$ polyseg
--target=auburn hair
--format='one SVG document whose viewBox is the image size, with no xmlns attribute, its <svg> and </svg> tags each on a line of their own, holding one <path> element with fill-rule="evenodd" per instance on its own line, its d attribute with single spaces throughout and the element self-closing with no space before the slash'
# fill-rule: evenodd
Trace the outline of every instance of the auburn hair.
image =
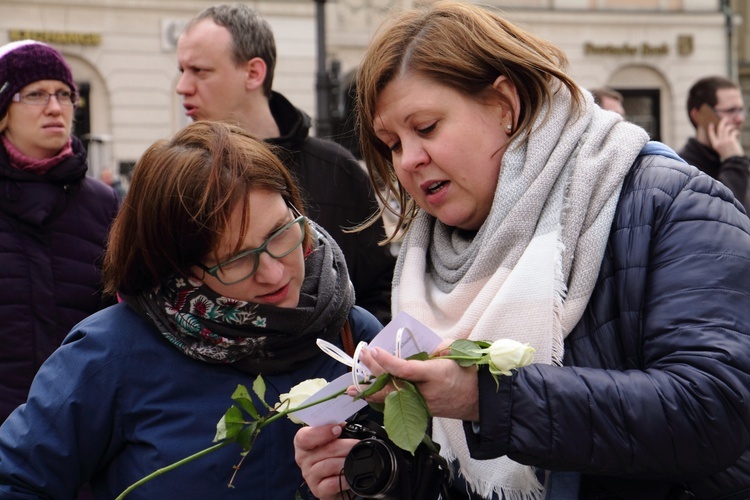
<svg viewBox="0 0 750 500">
<path fill-rule="evenodd" d="M 398 77 L 415 73 L 481 102 L 493 92 L 493 84 L 499 76 L 505 76 L 514 84 L 520 99 L 520 109 L 515 110 L 518 118 L 513 135 L 528 134 L 545 103 L 549 103 L 560 83 L 568 88 L 573 96 L 572 107 L 579 107 L 584 100 L 577 86 L 565 73 L 568 62 L 563 52 L 554 45 L 515 26 L 496 13 L 485 8 L 457 2 L 439 2 L 428 6 L 403 12 L 381 26 L 367 50 L 357 72 L 357 108 L 363 157 L 373 183 L 383 189 L 375 189 L 382 202 L 381 212 L 389 208 L 398 218 L 397 228 L 406 229 L 420 209 L 400 185 L 393 169 L 390 150 L 376 135 L 374 129 L 378 99 L 385 87 Z M 389 207 L 388 198 L 395 198 L 399 203 L 398 212 Z M 514 109 L 514 103 L 504 102 L 506 106 Z M 392 241 L 398 231 L 385 240 Z"/>
<path fill-rule="evenodd" d="M 290 206 L 303 210 L 299 192 L 290 174 L 267 144 L 235 126 L 217 122 L 200 121 L 187 126 L 170 139 L 160 140 L 147 149 L 135 166 L 133 178 L 122 206 L 112 226 L 103 265 L 103 278 L 105 293 L 137 294 L 160 285 L 166 278 L 177 273 L 188 275 L 191 267 L 210 254 L 217 260 L 215 252 L 227 230 L 232 211 L 240 203 L 244 208 L 235 251 L 239 250 L 248 229 L 250 217 L 264 214 L 250 214 L 248 201 L 252 190 L 264 190 L 279 193 Z M 307 230 L 306 249 L 310 244 L 311 238 Z"/>
</svg>

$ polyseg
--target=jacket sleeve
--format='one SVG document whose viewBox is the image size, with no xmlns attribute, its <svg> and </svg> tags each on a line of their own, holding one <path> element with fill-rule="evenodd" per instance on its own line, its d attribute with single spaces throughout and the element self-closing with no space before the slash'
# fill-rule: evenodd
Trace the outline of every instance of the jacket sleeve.
<svg viewBox="0 0 750 500">
<path fill-rule="evenodd" d="M 506 455 L 519 462 L 554 470 L 573 470 L 602 475 L 679 478 L 722 471 L 737 461 L 750 444 L 750 232 L 750 222 L 721 187 L 692 168 L 677 166 L 661 158 L 659 165 L 632 176 L 622 194 L 599 279 L 582 320 L 566 340 L 565 364 L 570 366 L 531 365 L 500 379 L 498 388 L 486 370 L 479 372 L 480 432 L 475 434 L 469 424 L 464 427 L 472 457 L 482 459 Z"/>
<path fill-rule="evenodd" d="M 331 188 L 335 189 L 330 195 L 337 203 L 325 205 L 321 202 L 321 223 L 330 233 L 339 245 L 345 257 L 351 280 L 355 290 L 356 304 L 371 312 L 382 324 L 387 324 L 391 318 L 391 289 L 393 273 L 396 259 L 388 246 L 382 246 L 378 243 L 386 237 L 382 217 L 363 230 L 351 232 L 350 229 L 368 220 L 378 210 L 378 203 L 368 174 L 347 151 L 335 157 L 338 166 L 335 170 L 337 178 Z M 336 209 L 343 209 L 345 213 L 336 213 Z"/>
<path fill-rule="evenodd" d="M 391 318 L 391 292 L 393 273 L 396 259 L 388 246 L 382 246 L 378 243 L 386 237 L 383 221 L 380 217 L 375 223 L 358 232 L 346 234 L 339 241 L 347 260 L 351 279 L 355 290 L 357 304 L 370 312 L 383 324 L 387 324 Z M 349 221 L 360 223 L 369 219 L 377 209 L 378 203 L 368 175 L 352 158 L 349 168 L 353 180 L 349 188 L 358 201 L 356 205 L 352 206 L 347 216 Z"/>
<path fill-rule="evenodd" d="M 89 340 L 84 333 L 73 331 L 63 345 L 44 363 L 33 382 L 27 403 L 19 407 L 0 427 L 0 498 L 17 499 L 33 498 L 66 499 L 76 498 L 79 487 L 93 476 L 99 463 L 107 461 L 107 450 L 117 446 L 118 438 L 113 432 L 115 416 L 110 395 L 116 393 L 113 387 L 120 378 L 113 370 L 116 365 L 116 357 L 106 356 L 107 346 Z"/>
<path fill-rule="evenodd" d="M 360 232 L 350 230 L 369 220 L 378 210 L 378 203 L 373 186 L 366 171 L 347 149 L 331 141 L 314 138 L 305 141 L 303 150 L 298 154 L 294 172 L 310 217 L 330 234 L 338 244 L 344 254 L 356 297 L 356 304 L 371 312 L 384 324 L 390 321 L 391 311 L 390 301 L 392 277 L 396 260 L 389 247 L 377 244 L 386 237 L 382 218 Z"/>
<path fill-rule="evenodd" d="M 736 199 L 744 206 L 746 210 L 750 207 L 750 202 L 748 190 L 748 181 L 750 177 L 750 159 L 746 156 L 734 156 L 728 158 L 721 162 L 719 169 L 718 180 L 730 189 L 733 193 Z"/>
</svg>

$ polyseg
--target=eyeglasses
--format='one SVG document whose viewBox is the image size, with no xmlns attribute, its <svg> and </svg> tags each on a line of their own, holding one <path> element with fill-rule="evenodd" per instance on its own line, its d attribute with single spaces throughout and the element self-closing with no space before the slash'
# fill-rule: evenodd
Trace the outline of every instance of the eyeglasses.
<svg viewBox="0 0 750 500">
<path fill-rule="evenodd" d="M 77 93 L 65 90 L 60 90 L 54 93 L 49 93 L 45 91 L 35 90 L 23 94 L 17 93 L 12 97 L 12 101 L 33 105 L 47 105 L 49 102 L 51 97 L 54 95 L 60 106 L 74 106 L 78 101 L 78 95 Z"/>
<path fill-rule="evenodd" d="M 220 282 L 225 285 L 234 285 L 249 278 L 255 274 L 259 266 L 260 255 L 265 252 L 275 259 L 283 258 L 300 246 L 305 237 L 306 231 L 306 217 L 299 215 L 295 219 L 283 226 L 272 234 L 260 247 L 240 252 L 227 260 L 210 268 L 198 262 L 197 266 Z M 295 213 L 299 214 L 294 208 Z"/>
<path fill-rule="evenodd" d="M 747 109 L 743 107 L 733 107 L 735 108 L 723 109 L 718 109 L 714 108 L 714 111 L 719 114 L 727 115 L 732 116 L 738 116 L 745 117 Z"/>
</svg>

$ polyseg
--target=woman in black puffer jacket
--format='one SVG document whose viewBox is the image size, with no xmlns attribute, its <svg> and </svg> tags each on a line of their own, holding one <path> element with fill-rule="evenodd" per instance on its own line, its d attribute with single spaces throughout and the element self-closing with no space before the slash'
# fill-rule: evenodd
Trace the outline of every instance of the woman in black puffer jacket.
<svg viewBox="0 0 750 500">
<path fill-rule="evenodd" d="M 363 154 L 373 178 L 386 181 L 388 193 L 400 200 L 400 220 L 406 227 L 393 282 L 393 313 L 411 313 L 446 340 L 514 340 L 534 348 L 534 363 L 495 377 L 488 365 L 463 367 L 451 360 L 405 361 L 377 348 L 361 354 L 369 368 L 416 382 L 432 415 L 432 437 L 455 466 L 454 489 L 483 499 L 566 500 L 750 499 L 750 220 L 729 189 L 685 163 L 665 145 L 651 142 L 642 128 L 596 106 L 591 95 L 566 74 L 566 57 L 559 48 L 507 22 L 497 12 L 461 2 L 437 2 L 396 15 L 376 36 L 360 64 L 357 83 Z M 337 480 L 351 441 L 331 443 L 338 430 L 323 426 L 299 430 L 296 439 L 297 461 L 313 494 L 327 500 L 337 498 L 346 484 Z"/>
<path fill-rule="evenodd" d="M 86 177 L 87 154 L 81 142 L 71 135 L 74 111 L 77 100 L 76 87 L 67 63 L 56 50 L 42 43 L 28 40 L 0 46 L 0 284 L 0 406 L 0 424 L 19 405 L 25 402 L 32 379 L 42 363 L 60 344 L 75 323 L 109 304 L 102 299 L 100 279 L 100 263 L 110 224 L 118 209 L 116 193 L 103 183 Z"/>
</svg>

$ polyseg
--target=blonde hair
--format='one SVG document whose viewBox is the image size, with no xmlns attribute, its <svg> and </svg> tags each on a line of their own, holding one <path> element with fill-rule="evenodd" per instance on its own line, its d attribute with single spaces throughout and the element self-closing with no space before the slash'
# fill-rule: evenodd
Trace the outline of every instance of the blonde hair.
<svg viewBox="0 0 750 500">
<path fill-rule="evenodd" d="M 373 183 L 385 187 L 385 192 L 375 189 L 383 204 L 381 211 L 390 210 L 398 217 L 397 228 L 407 228 L 420 209 L 398 182 L 392 165 L 390 150 L 374 133 L 374 122 L 379 95 L 390 82 L 402 75 L 416 73 L 480 102 L 494 91 L 492 85 L 499 76 L 505 76 L 514 84 L 520 99 L 517 124 L 512 136 L 529 133 L 544 104 L 549 102 L 560 83 L 569 89 L 573 97 L 572 107 L 580 107 L 583 98 L 576 84 L 566 75 L 567 59 L 563 52 L 555 46 L 511 24 L 496 13 L 477 6 L 454 2 L 439 2 L 424 8 L 402 12 L 381 26 L 366 52 L 357 74 L 357 107 L 363 156 Z M 398 213 L 386 202 L 393 197 L 400 203 Z M 393 241 L 397 232 L 388 236 L 386 241 Z M 512 109 L 514 104 L 506 100 L 504 104 Z"/>
</svg>

